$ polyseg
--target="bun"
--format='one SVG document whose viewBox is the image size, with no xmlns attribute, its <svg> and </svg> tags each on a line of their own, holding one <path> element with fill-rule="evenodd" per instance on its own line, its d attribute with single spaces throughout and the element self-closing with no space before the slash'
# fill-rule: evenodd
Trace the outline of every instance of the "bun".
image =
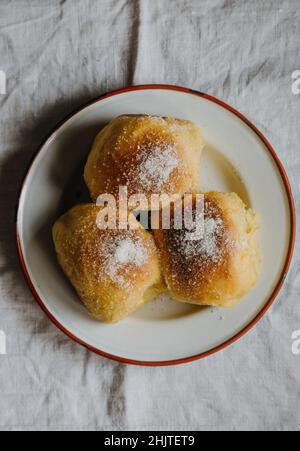
<svg viewBox="0 0 300 451">
<path fill-rule="evenodd" d="M 154 116 L 136 115 L 123 115 L 113 120 L 97 136 L 85 167 L 84 177 L 93 201 L 103 194 L 103 207 L 90 204 L 76 206 L 57 221 L 53 228 L 53 237 L 59 263 L 87 308 L 95 318 L 110 323 L 124 319 L 145 303 L 168 289 L 174 300 L 186 303 L 224 307 L 233 306 L 257 284 L 261 267 L 261 255 L 258 237 L 259 227 L 258 217 L 255 211 L 246 207 L 242 200 L 234 193 L 227 194 L 215 192 L 199 195 L 199 164 L 204 142 L 199 128 L 191 121 Z M 120 187 L 126 187 L 129 200 L 131 195 L 144 195 L 139 205 L 128 205 L 130 211 L 139 209 L 148 218 L 150 210 L 156 212 L 151 218 L 156 220 L 171 208 L 171 229 L 158 228 L 151 233 L 143 228 L 133 215 L 129 213 L 130 231 L 119 228 L 100 229 L 98 220 L 109 202 L 107 194 L 118 200 Z M 182 213 L 183 199 L 188 194 L 195 224 L 194 229 L 178 228 L 178 213 Z M 128 216 L 120 201 L 116 206 L 119 218 Z M 196 208 L 198 196 L 202 196 L 204 210 L 199 213 Z M 160 204 L 153 205 L 153 194 Z"/>
<path fill-rule="evenodd" d="M 131 220 L 136 222 L 136 230 L 100 230 L 97 225 L 97 218 L 100 208 L 92 204 L 87 204 L 74 207 L 56 222 L 53 228 L 53 237 L 59 262 L 65 273 L 70 280 L 85 305 L 93 316 L 108 323 L 113 323 L 125 318 L 139 307 L 165 290 L 161 276 L 159 256 L 152 235 L 141 227 L 137 221 L 132 216 Z"/>
<path fill-rule="evenodd" d="M 84 177 L 92 198 L 96 200 L 99 195 L 108 193 L 117 197 L 121 186 L 127 186 L 129 196 L 139 193 L 144 194 L 149 202 L 151 194 L 181 195 L 187 192 L 199 192 L 199 163 L 202 149 L 204 145 L 203 139 L 199 130 L 192 122 L 185 120 L 139 115 L 124 115 L 115 119 L 99 133 L 94 143 L 85 168 Z M 140 206 L 143 209 L 149 209 L 149 203 Z"/>
<path fill-rule="evenodd" d="M 204 195 L 204 223 L 198 219 L 197 227 L 192 232 L 184 228 L 180 230 L 174 230 L 174 214 L 179 207 L 175 204 L 172 209 L 171 230 L 154 230 L 155 240 L 161 252 L 162 268 L 166 283 L 174 299 L 180 301 L 193 304 L 226 307 L 233 306 L 251 289 L 256 285 L 260 271 L 261 256 L 258 241 L 258 233 L 259 227 L 257 215 L 253 210 L 247 208 L 239 197 L 235 193 L 227 194 L 212 192 Z M 194 195 L 192 203 L 193 210 L 195 216 L 196 202 Z"/>
</svg>

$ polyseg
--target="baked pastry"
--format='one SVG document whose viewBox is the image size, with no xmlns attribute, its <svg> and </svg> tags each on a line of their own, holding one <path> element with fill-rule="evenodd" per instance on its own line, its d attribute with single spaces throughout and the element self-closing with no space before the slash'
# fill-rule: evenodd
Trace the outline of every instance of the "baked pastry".
<svg viewBox="0 0 300 451">
<path fill-rule="evenodd" d="M 150 210 L 150 198 L 151 194 L 181 195 L 187 192 L 199 192 L 199 165 L 201 153 L 204 146 L 203 138 L 198 127 L 190 121 L 152 116 L 138 115 L 123 115 L 115 119 L 99 133 L 94 143 L 85 168 L 84 177 L 92 198 L 96 200 L 99 195 L 107 193 L 118 197 L 120 186 L 127 186 L 128 196 L 142 194 L 146 195 L 147 202 L 139 202 L 139 209 Z"/>
<path fill-rule="evenodd" d="M 113 323 L 125 318 L 139 307 L 165 290 L 165 286 L 162 280 L 158 252 L 152 235 L 141 227 L 133 216 L 130 221 L 136 222 L 136 230 L 100 230 L 97 224 L 97 220 L 100 208 L 93 204 L 84 204 L 73 208 L 56 222 L 53 228 L 53 238 L 59 262 L 65 273 L 77 291 L 84 304 L 93 316 L 108 323 Z"/>
<path fill-rule="evenodd" d="M 228 194 L 212 192 L 204 195 L 203 207 L 198 214 L 196 210 L 196 196 L 191 197 L 191 205 L 193 213 L 194 227 L 191 231 L 185 227 L 180 230 L 174 227 L 177 210 L 182 209 L 181 202 L 172 207 L 171 226 L 170 230 L 155 230 L 154 234 L 156 242 L 161 252 L 162 269 L 165 280 L 173 298 L 179 301 L 193 304 L 223 307 L 233 306 L 251 289 L 256 285 L 259 276 L 261 259 L 258 237 L 259 226 L 257 214 L 251 209 L 247 208 L 239 197 L 235 193 Z"/>
</svg>

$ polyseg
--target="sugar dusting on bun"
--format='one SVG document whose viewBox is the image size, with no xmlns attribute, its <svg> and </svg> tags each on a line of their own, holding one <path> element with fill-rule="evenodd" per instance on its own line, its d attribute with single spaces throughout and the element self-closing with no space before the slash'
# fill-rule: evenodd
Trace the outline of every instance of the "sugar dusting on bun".
<svg viewBox="0 0 300 451">
<path fill-rule="evenodd" d="M 92 198 L 96 199 L 100 194 L 109 193 L 117 196 L 120 186 L 127 186 L 129 196 L 133 194 L 143 194 L 149 199 L 152 194 L 182 195 L 186 192 L 197 192 L 199 188 L 199 162 L 204 143 L 200 130 L 196 125 L 189 121 L 153 116 L 131 115 L 125 115 L 117 118 L 101 131 L 96 139 L 86 165 L 84 176 Z"/>
<path fill-rule="evenodd" d="M 165 290 L 165 286 L 161 276 L 159 254 L 151 234 L 136 223 L 136 230 L 100 230 L 97 226 L 97 218 L 100 208 L 93 204 L 77 205 L 57 221 L 53 228 L 53 237 L 59 262 L 62 268 L 91 314 L 97 318 L 106 322 L 117 322 L 131 314 L 139 307 Z M 132 216 L 131 221 L 136 221 Z"/>
<path fill-rule="evenodd" d="M 93 245 L 85 250 L 85 256 L 89 261 L 91 267 L 94 271 L 95 281 L 101 283 L 108 285 L 112 284 L 123 290 L 128 290 L 132 289 L 137 275 L 136 271 L 144 270 L 148 272 L 147 265 L 150 261 L 151 253 L 153 250 L 152 243 L 147 241 L 140 235 L 134 231 L 116 231 L 108 233 L 101 233 L 101 239 L 97 240 Z M 101 260 L 101 266 L 99 266 L 99 260 Z"/>
<path fill-rule="evenodd" d="M 204 210 L 204 218 L 196 218 L 196 228 L 191 231 L 184 228 L 180 230 L 154 230 L 154 235 L 162 257 L 162 270 L 168 287 L 174 299 L 181 301 L 202 305 L 229 306 L 236 304 L 242 296 L 255 286 L 259 275 L 260 267 L 260 253 L 257 237 L 258 225 L 257 218 L 253 211 L 247 209 L 241 200 L 236 194 L 210 193 L 205 195 Z"/>
</svg>

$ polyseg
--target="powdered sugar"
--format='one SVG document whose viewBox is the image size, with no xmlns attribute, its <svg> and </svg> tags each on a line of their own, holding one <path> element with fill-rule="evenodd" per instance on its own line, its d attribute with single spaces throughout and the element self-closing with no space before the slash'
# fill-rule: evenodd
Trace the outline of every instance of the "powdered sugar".
<svg viewBox="0 0 300 451">
<path fill-rule="evenodd" d="M 235 245 L 234 240 L 232 240 L 230 230 L 225 223 L 223 212 L 213 202 L 205 201 L 203 207 L 205 208 L 197 209 L 194 198 L 193 203 L 192 223 L 190 219 L 185 225 L 182 230 L 173 229 L 170 235 L 166 232 L 169 237 L 169 242 L 173 249 L 179 260 L 175 259 L 180 265 L 185 262 L 188 264 L 186 271 L 192 270 L 193 265 L 200 265 L 201 268 L 205 268 L 212 263 L 216 265 L 222 264 L 228 253 Z"/>
<path fill-rule="evenodd" d="M 203 239 L 199 241 L 200 252 L 204 254 L 213 261 L 218 261 L 220 254 L 220 249 L 218 245 L 218 241 L 222 236 L 224 232 L 223 222 L 221 218 L 213 219 L 215 218 L 205 218 L 204 225 L 204 235 Z"/>
<path fill-rule="evenodd" d="M 140 183 L 147 188 L 151 189 L 156 188 L 159 190 L 163 188 L 164 184 L 167 183 L 174 170 L 179 166 L 179 160 L 177 155 L 175 146 L 162 144 L 163 143 L 156 143 L 147 149 L 142 149 L 141 153 L 142 157 L 137 178 Z"/>
<path fill-rule="evenodd" d="M 141 265 L 145 261 L 145 257 L 144 250 L 140 244 L 135 242 L 129 238 L 125 238 L 117 243 L 116 248 L 114 254 L 116 263 L 120 265 L 131 263 L 135 264 L 137 266 Z"/>
<path fill-rule="evenodd" d="M 143 265 L 147 260 L 148 256 L 147 249 L 139 239 L 134 239 L 130 237 L 122 238 L 113 241 L 109 250 L 108 249 L 105 256 L 104 272 L 111 280 L 119 285 L 124 289 L 129 287 L 130 283 L 126 277 L 131 271 L 133 266 L 137 268 Z"/>
<path fill-rule="evenodd" d="M 184 133 L 185 129 L 192 125 L 174 120 L 173 121 L 159 116 L 137 116 L 128 125 L 124 124 L 118 133 L 112 154 L 116 162 L 121 162 L 122 172 L 124 179 L 124 184 L 138 192 L 144 193 L 151 192 L 159 193 L 165 190 L 167 193 L 174 190 L 183 177 L 189 174 L 188 167 L 183 155 L 181 155 L 179 149 L 180 143 L 178 137 L 178 132 Z M 137 122 L 137 128 L 134 127 L 134 122 Z M 128 121 L 128 116 L 124 118 Z"/>
<path fill-rule="evenodd" d="M 216 263 L 220 258 L 221 250 L 219 244 L 218 244 L 224 233 L 224 228 L 222 218 L 217 218 L 205 217 L 203 221 L 198 221 L 196 225 L 195 231 L 191 232 L 185 231 L 180 244 L 185 257 L 190 258 L 198 256 L 204 256 L 212 261 Z"/>
</svg>

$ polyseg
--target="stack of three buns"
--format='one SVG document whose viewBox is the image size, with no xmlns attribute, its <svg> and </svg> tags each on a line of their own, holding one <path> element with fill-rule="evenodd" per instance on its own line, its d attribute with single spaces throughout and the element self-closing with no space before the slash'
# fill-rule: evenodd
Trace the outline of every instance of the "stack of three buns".
<svg viewBox="0 0 300 451">
<path fill-rule="evenodd" d="M 162 117 L 125 115 L 117 118 L 101 131 L 96 139 L 86 165 L 84 177 L 93 201 L 103 194 L 113 195 L 117 200 L 120 186 L 125 187 L 129 196 L 141 195 L 144 200 L 139 206 L 142 211 L 151 209 L 152 195 L 167 195 L 172 200 L 170 208 L 170 228 L 159 227 L 154 230 L 146 230 L 129 210 L 128 217 L 131 228 L 99 228 L 98 219 L 102 207 L 93 203 L 76 206 L 56 222 L 53 228 L 53 237 L 60 265 L 90 312 L 99 320 L 111 323 L 122 320 L 145 303 L 167 290 L 174 300 L 198 305 L 233 306 L 257 283 L 260 267 L 260 251 L 258 243 L 258 222 L 256 213 L 247 207 L 235 193 L 223 193 L 211 192 L 203 195 L 203 208 L 204 216 L 199 223 L 203 229 L 199 235 L 196 215 L 196 228 L 192 232 L 185 227 L 177 228 L 174 223 L 176 210 L 182 207 L 182 197 L 189 194 L 193 214 L 196 210 L 197 196 L 200 192 L 199 177 L 201 153 L 204 146 L 203 136 L 197 126 L 189 121 Z"/>
</svg>

